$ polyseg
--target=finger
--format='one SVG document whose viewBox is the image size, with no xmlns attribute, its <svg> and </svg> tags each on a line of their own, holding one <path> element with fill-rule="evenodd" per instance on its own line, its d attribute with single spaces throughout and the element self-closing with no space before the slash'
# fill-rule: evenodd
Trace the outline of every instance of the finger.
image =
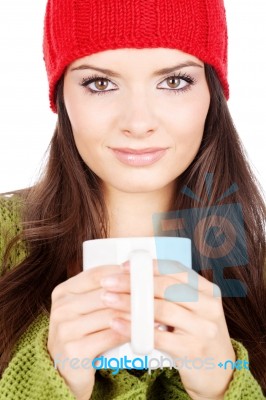
<svg viewBox="0 0 266 400">
<path fill-rule="evenodd" d="M 178 332 L 181 332 L 193 334 L 200 331 L 200 328 L 202 324 L 202 320 L 199 316 L 195 315 L 189 310 L 183 307 L 179 306 L 174 303 L 159 299 L 155 299 L 154 304 L 154 320 L 159 323 L 173 328 Z"/>
<path fill-rule="evenodd" d="M 154 317 L 155 323 L 159 323 L 168 326 L 170 326 L 180 331 L 186 332 L 193 333 L 200 330 L 199 328 L 202 321 L 199 317 L 183 307 L 173 303 L 160 299 L 154 299 Z M 126 313 L 127 318 L 124 318 L 131 322 L 131 318 L 130 311 L 131 311 L 130 296 L 121 294 L 106 292 L 105 295 L 107 296 L 106 305 L 113 308 L 115 310 Z M 119 318 L 119 316 L 114 315 L 113 317 L 114 319 Z"/>
<path fill-rule="evenodd" d="M 220 312 L 215 303 L 214 307 L 206 295 L 202 295 L 203 299 L 201 302 L 193 303 L 185 303 L 185 307 L 182 302 L 180 303 L 166 300 L 163 298 L 154 298 L 154 309 L 155 321 L 178 329 L 187 332 L 194 332 L 199 330 L 199 326 L 203 319 L 209 319 L 212 317 L 216 320 L 222 316 L 223 312 L 222 306 L 220 306 Z M 105 292 L 103 295 L 103 300 L 107 307 L 108 307 L 128 313 L 129 316 L 131 311 L 130 295 L 112 292 Z"/>
<path fill-rule="evenodd" d="M 97 310 L 106 309 L 106 305 L 103 301 L 101 297 L 105 290 L 101 288 L 89 292 L 76 294 L 77 293 L 69 293 L 62 297 L 58 299 L 53 303 L 51 313 L 56 316 L 57 321 L 71 320 L 78 315 L 88 314 Z"/>
<path fill-rule="evenodd" d="M 119 334 L 120 334 L 129 338 L 131 338 L 131 322 L 121 318 L 113 318 L 110 323 L 111 329 Z"/>
<path fill-rule="evenodd" d="M 130 295 L 126 294 L 110 292 L 109 291 L 105 291 L 102 295 L 102 299 L 104 303 L 107 307 L 109 307 L 122 311 L 129 313 L 131 312 L 131 300 Z"/>
<path fill-rule="evenodd" d="M 123 273 L 119 273 L 117 274 L 113 274 L 102 278 L 100 282 L 100 285 L 104 288 L 108 290 L 109 289 L 115 292 L 131 293 L 130 292 L 130 274 Z"/>
<path fill-rule="evenodd" d="M 161 351 L 165 352 L 174 357 L 179 356 L 177 357 L 182 357 L 189 356 L 190 349 L 196 348 L 196 342 L 199 338 L 194 338 L 190 336 L 166 331 L 161 331 L 157 329 L 154 335 L 154 348 Z"/>
<path fill-rule="evenodd" d="M 154 277 L 154 296 L 158 298 L 164 298 L 170 301 L 180 302 L 191 301 L 198 301 L 198 294 L 197 285 L 187 281 L 187 276 L 178 276 L 179 280 L 174 277 L 166 275 L 162 276 L 158 275 Z M 113 292 L 122 293 L 131 293 L 130 274 L 116 274 L 103 278 L 100 283 L 102 287 Z"/>
<path fill-rule="evenodd" d="M 170 275 L 156 275 L 154 278 L 155 285 L 159 278 L 159 284 L 157 283 L 155 294 L 155 297 L 165 298 L 161 292 L 165 293 L 166 289 L 172 287 L 166 297 L 174 298 L 179 292 L 179 296 L 175 299 L 171 299 L 171 301 L 185 301 L 188 299 L 190 299 L 186 301 L 197 301 L 198 297 L 198 279 L 196 281 L 191 279 L 190 278 L 187 273 L 182 273 L 177 276 Z M 111 290 L 115 292 L 119 292 L 130 293 L 130 274 L 115 274 L 102 279 L 100 283 L 102 287 Z M 214 285 L 212 284 L 208 286 L 208 294 L 210 289 L 214 290 Z M 201 287 L 201 292 L 203 292 L 203 288 Z M 159 287 L 161 283 L 162 287 Z M 206 287 L 205 290 L 206 293 Z"/>
<path fill-rule="evenodd" d="M 94 290 L 100 287 L 100 280 L 104 277 L 112 274 L 119 273 L 123 273 L 123 270 L 120 265 L 109 265 L 107 266 L 102 266 L 96 267 L 86 271 L 83 271 L 73 277 L 62 283 L 56 286 L 52 293 L 52 299 L 53 301 L 63 296 L 67 293 L 82 293 L 87 292 L 91 290 Z"/>
<path fill-rule="evenodd" d="M 128 274 L 118 273 L 120 274 L 115 274 L 105 277 L 101 279 L 100 284 L 103 288 L 109 289 L 116 292 L 120 292 L 129 293 L 130 291 L 130 273 Z M 191 279 L 187 272 L 182 272 L 177 275 L 160 275 L 155 272 L 155 279 L 161 276 L 162 282 L 166 283 L 165 287 L 171 286 L 175 284 L 179 284 L 182 283 L 186 285 L 190 285 L 192 288 L 197 289 L 198 287 L 198 278 L 194 279 Z"/>
<path fill-rule="evenodd" d="M 120 311 L 111 309 L 106 309 L 104 310 L 97 311 L 89 314 L 80 316 L 74 320 L 68 321 L 70 320 L 64 321 L 56 325 L 56 332 L 57 340 L 61 343 L 66 343 L 78 340 L 81 340 L 83 336 L 90 335 L 103 330 L 110 329 L 110 324 L 113 318 L 122 318 L 125 320 L 130 320 L 130 315 Z"/>
<path fill-rule="evenodd" d="M 181 283 L 188 284 L 192 288 L 200 292 L 204 292 L 213 296 L 220 296 L 220 291 L 219 287 L 197 273 L 197 272 L 174 260 L 154 260 L 154 267 L 155 275 L 160 276 L 165 276 L 176 279 L 177 283 Z"/>
<path fill-rule="evenodd" d="M 212 297 L 208 294 L 201 292 L 185 283 L 175 283 L 178 281 L 174 278 L 164 274 L 164 276 L 155 276 L 154 281 L 154 298 L 157 299 L 165 300 L 193 312 L 195 316 L 216 320 L 224 315 L 223 311 L 221 297 Z M 100 283 L 108 290 L 109 302 L 107 298 L 103 300 L 106 306 L 125 311 L 130 313 L 130 297 L 122 294 L 127 291 L 130 292 L 130 276 L 119 274 L 105 278 L 107 279 Z"/>
<path fill-rule="evenodd" d="M 217 329 L 214 325 L 207 322 L 205 322 L 195 327 L 196 331 L 191 333 L 176 330 L 176 328 L 172 333 L 166 330 L 154 329 L 154 349 L 159 350 L 166 352 L 170 355 L 177 356 L 189 356 L 192 351 L 199 348 L 199 344 L 202 337 L 206 337 L 204 335 L 205 330 L 207 332 L 207 336 L 212 340 L 217 333 Z M 118 333 L 129 338 L 131 337 L 131 322 L 120 318 L 114 318 L 111 323 L 111 328 Z"/>
<path fill-rule="evenodd" d="M 163 275 L 155 274 L 154 280 L 155 286 L 155 297 L 164 298 L 177 302 L 197 302 L 199 299 L 199 294 L 204 293 L 212 297 L 221 297 L 221 293 L 220 288 L 216 285 L 197 274 L 194 270 L 192 273 L 189 269 L 189 272 L 180 272 L 179 274 Z M 118 273 L 120 274 L 114 274 L 103 278 L 100 283 L 102 287 L 117 292 L 130 293 L 130 274 Z M 161 283 L 162 289 L 160 286 Z"/>
<path fill-rule="evenodd" d="M 183 272 L 186 273 L 192 271 L 192 273 L 197 274 L 195 271 L 181 263 L 175 260 L 161 259 L 153 259 L 153 263 L 154 275 L 163 275 L 161 274 L 174 275 L 179 274 Z M 128 259 L 126 262 L 122 263 L 121 267 L 125 272 L 129 273 L 130 271 L 130 262 Z"/>
<path fill-rule="evenodd" d="M 198 333 L 198 328 L 196 331 L 197 334 L 191 334 L 176 330 L 174 332 L 162 331 L 156 328 L 154 330 L 154 349 L 165 351 L 171 354 L 176 353 L 184 354 L 188 352 L 188 345 L 191 344 L 194 348 L 197 347 L 197 343 L 201 334 L 201 332 Z M 123 335 L 129 338 L 131 337 L 131 322 L 127 320 L 120 318 L 114 318 L 111 322 L 111 329 L 122 335 Z M 203 328 L 208 325 L 203 323 Z"/>
<path fill-rule="evenodd" d="M 198 291 L 208 293 L 215 297 L 221 297 L 221 291 L 219 287 L 200 275 L 192 269 L 187 267 L 178 261 L 173 260 L 153 259 L 154 276 L 166 276 L 171 277 L 177 280 L 177 283 L 182 283 L 187 284 Z M 125 272 L 130 273 L 130 265 L 129 261 L 122 264 L 122 268 Z"/>
<path fill-rule="evenodd" d="M 88 339 L 88 341 L 90 352 L 93 345 L 93 352 L 95 356 L 98 356 L 103 353 L 117 346 L 128 342 L 128 336 L 113 330 L 112 328 L 108 328 L 108 329 L 98 332 L 92 334 L 86 337 L 90 339 L 90 344 Z M 84 339 L 84 342 L 86 342 L 86 339 Z"/>
<path fill-rule="evenodd" d="M 163 276 L 161 277 L 157 276 L 154 280 L 154 297 L 158 299 L 162 299 L 175 304 L 184 308 L 204 319 L 215 320 L 224 316 L 223 306 L 221 297 L 214 297 L 208 293 L 199 291 L 195 289 L 187 284 L 176 284 L 176 280 L 167 276 Z"/>
<path fill-rule="evenodd" d="M 193 303 L 197 303 L 205 298 L 211 300 L 212 296 L 212 292 L 206 291 L 202 291 L 198 290 L 197 286 L 190 283 L 182 280 L 178 280 L 175 278 L 165 275 L 163 276 L 156 276 L 154 279 L 154 295 L 156 298 L 167 299 L 168 301 L 185 304 L 183 303 L 189 303 L 185 305 L 190 309 L 194 307 Z"/>
<path fill-rule="evenodd" d="M 82 337 L 77 340 L 73 340 L 65 344 L 63 352 L 59 354 L 61 356 L 57 358 L 57 366 L 59 367 L 63 362 L 62 358 L 66 359 L 72 359 L 73 357 L 94 359 L 105 352 L 117 346 L 128 342 L 128 337 L 110 328 L 103 330 Z"/>
</svg>

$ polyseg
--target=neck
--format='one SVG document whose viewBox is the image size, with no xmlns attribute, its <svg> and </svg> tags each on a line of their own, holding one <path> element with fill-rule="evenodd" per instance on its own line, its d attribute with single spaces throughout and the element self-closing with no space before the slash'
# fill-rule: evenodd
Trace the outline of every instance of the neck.
<svg viewBox="0 0 266 400">
<path fill-rule="evenodd" d="M 129 193 L 118 191 L 113 188 L 110 190 L 105 190 L 105 201 L 107 206 L 109 221 L 109 237 L 130 237 L 143 236 L 147 237 L 156 236 L 155 232 L 155 228 L 153 220 L 153 215 L 157 213 L 163 213 L 171 210 L 176 193 L 175 186 L 171 184 L 157 191 L 144 193 Z"/>
</svg>

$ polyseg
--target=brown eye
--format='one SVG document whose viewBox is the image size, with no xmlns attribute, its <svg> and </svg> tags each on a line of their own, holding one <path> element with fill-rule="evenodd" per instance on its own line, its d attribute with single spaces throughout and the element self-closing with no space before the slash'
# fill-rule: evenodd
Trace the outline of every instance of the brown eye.
<svg viewBox="0 0 266 400">
<path fill-rule="evenodd" d="M 173 77 L 171 77 L 167 79 L 167 81 L 170 87 L 174 89 L 178 88 L 180 86 L 181 80 L 181 79 Z"/>
<path fill-rule="evenodd" d="M 180 92 L 184 91 L 189 88 L 195 83 L 195 80 L 189 76 L 185 74 L 183 74 L 179 76 L 173 75 L 166 78 L 164 80 L 160 85 L 165 85 L 160 88 L 161 89 L 165 89 L 174 93 Z"/>
<path fill-rule="evenodd" d="M 108 81 L 105 79 L 98 79 L 97 81 L 96 79 L 94 83 L 96 88 L 101 91 L 106 89 L 108 86 Z"/>
<path fill-rule="evenodd" d="M 107 89 L 112 82 L 107 78 L 99 76 L 92 76 L 92 77 L 85 79 L 84 78 L 81 84 L 81 85 L 89 90 L 89 92 L 99 94 L 103 94 L 108 93 L 114 90 L 109 88 L 107 91 Z"/>
</svg>

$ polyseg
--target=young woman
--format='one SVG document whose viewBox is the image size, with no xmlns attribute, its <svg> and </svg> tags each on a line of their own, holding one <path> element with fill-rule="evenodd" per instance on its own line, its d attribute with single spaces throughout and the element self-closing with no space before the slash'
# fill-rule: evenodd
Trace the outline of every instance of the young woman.
<svg viewBox="0 0 266 400">
<path fill-rule="evenodd" d="M 265 206 L 243 152 L 226 104 L 229 94 L 227 76 L 227 33 L 224 7 L 221 0 L 154 0 L 125 2 L 121 0 L 49 0 L 45 17 L 44 54 L 50 87 L 51 109 L 58 113 L 58 121 L 51 144 L 48 165 L 36 186 L 0 198 L 1 222 L 0 337 L 1 373 L 0 388 L 1 398 L 10 399 L 196 399 L 263 399 L 266 389 L 265 364 Z M 169 221 L 164 235 L 182 235 L 173 223 L 178 212 L 190 217 L 190 228 L 200 216 L 199 199 L 208 206 L 197 231 L 190 234 L 195 246 L 193 279 L 188 281 L 186 269 L 162 276 L 154 259 L 154 292 L 155 322 L 166 329 L 155 328 L 155 348 L 171 354 L 173 358 L 192 360 L 213 358 L 216 368 L 159 368 L 151 372 L 123 369 L 115 376 L 110 369 L 76 368 L 72 360 L 94 359 L 106 351 L 130 340 L 130 271 L 128 265 L 105 265 L 82 273 L 82 242 L 86 239 L 158 235 L 153 223 L 155 214 Z M 197 297 L 197 301 L 183 301 L 165 296 L 166 287 L 182 283 L 187 293 Z M 221 232 L 213 231 L 214 241 L 207 243 L 207 231 L 216 227 Z M 231 360 L 232 368 L 222 368 L 225 360 Z"/>
</svg>

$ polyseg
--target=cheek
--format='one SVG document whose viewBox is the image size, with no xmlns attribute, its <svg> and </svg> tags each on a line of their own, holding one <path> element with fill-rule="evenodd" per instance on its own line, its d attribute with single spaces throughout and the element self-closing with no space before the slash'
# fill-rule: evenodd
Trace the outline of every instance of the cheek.
<svg viewBox="0 0 266 400">
<path fill-rule="evenodd" d="M 188 145 L 197 146 L 199 141 L 201 141 L 204 130 L 205 123 L 209 107 L 209 102 L 204 103 L 206 104 L 201 105 L 197 102 L 196 102 L 188 107 L 183 107 L 179 109 L 174 120 L 174 125 L 176 128 L 176 133 L 175 137 L 177 142 L 183 143 Z"/>
<path fill-rule="evenodd" d="M 182 170 L 188 167 L 195 157 L 200 147 L 204 131 L 204 128 L 210 102 L 209 97 L 206 97 L 200 104 L 198 100 L 193 103 L 190 103 L 188 107 L 185 105 L 179 108 L 178 112 L 175 118 L 174 124 L 175 128 L 173 136 L 175 151 L 177 157 L 181 165 L 182 163 Z"/>
<path fill-rule="evenodd" d="M 72 128 L 75 138 L 83 138 L 88 135 L 87 139 L 90 140 L 91 132 L 95 139 L 100 136 L 99 131 L 104 131 L 106 127 L 110 124 L 110 120 L 111 110 L 107 107 L 103 109 L 102 102 L 94 100 L 92 95 L 86 93 L 78 87 L 71 84 L 67 81 L 65 81 L 64 90 L 64 99 L 67 112 Z M 100 96 L 95 95 L 96 98 Z"/>
<path fill-rule="evenodd" d="M 70 121 L 74 135 L 75 137 L 79 136 L 83 137 L 85 135 L 90 131 L 94 132 L 97 125 L 96 120 L 97 122 L 97 117 L 95 113 L 90 109 L 88 109 L 82 105 L 79 108 L 77 104 L 71 104 L 71 105 L 67 107 L 67 110 Z M 98 120 L 99 122 L 99 117 Z"/>
<path fill-rule="evenodd" d="M 105 132 L 108 132 L 110 128 L 110 119 L 107 114 L 103 115 L 103 112 L 92 107 L 84 107 L 84 105 L 80 107 L 73 106 L 69 108 L 68 113 L 72 128 L 75 141 L 77 146 L 80 151 L 84 153 L 85 150 L 91 152 L 93 144 L 102 144 L 106 141 L 106 136 Z M 94 149 L 94 151 L 98 149 Z"/>
<path fill-rule="evenodd" d="M 77 148 L 81 156 L 85 162 L 91 159 L 97 159 L 97 149 L 101 147 L 102 140 L 103 140 L 101 135 L 99 131 L 93 129 L 93 126 L 84 124 L 77 123 L 75 126 L 75 130 L 72 126 L 74 139 Z"/>
</svg>

